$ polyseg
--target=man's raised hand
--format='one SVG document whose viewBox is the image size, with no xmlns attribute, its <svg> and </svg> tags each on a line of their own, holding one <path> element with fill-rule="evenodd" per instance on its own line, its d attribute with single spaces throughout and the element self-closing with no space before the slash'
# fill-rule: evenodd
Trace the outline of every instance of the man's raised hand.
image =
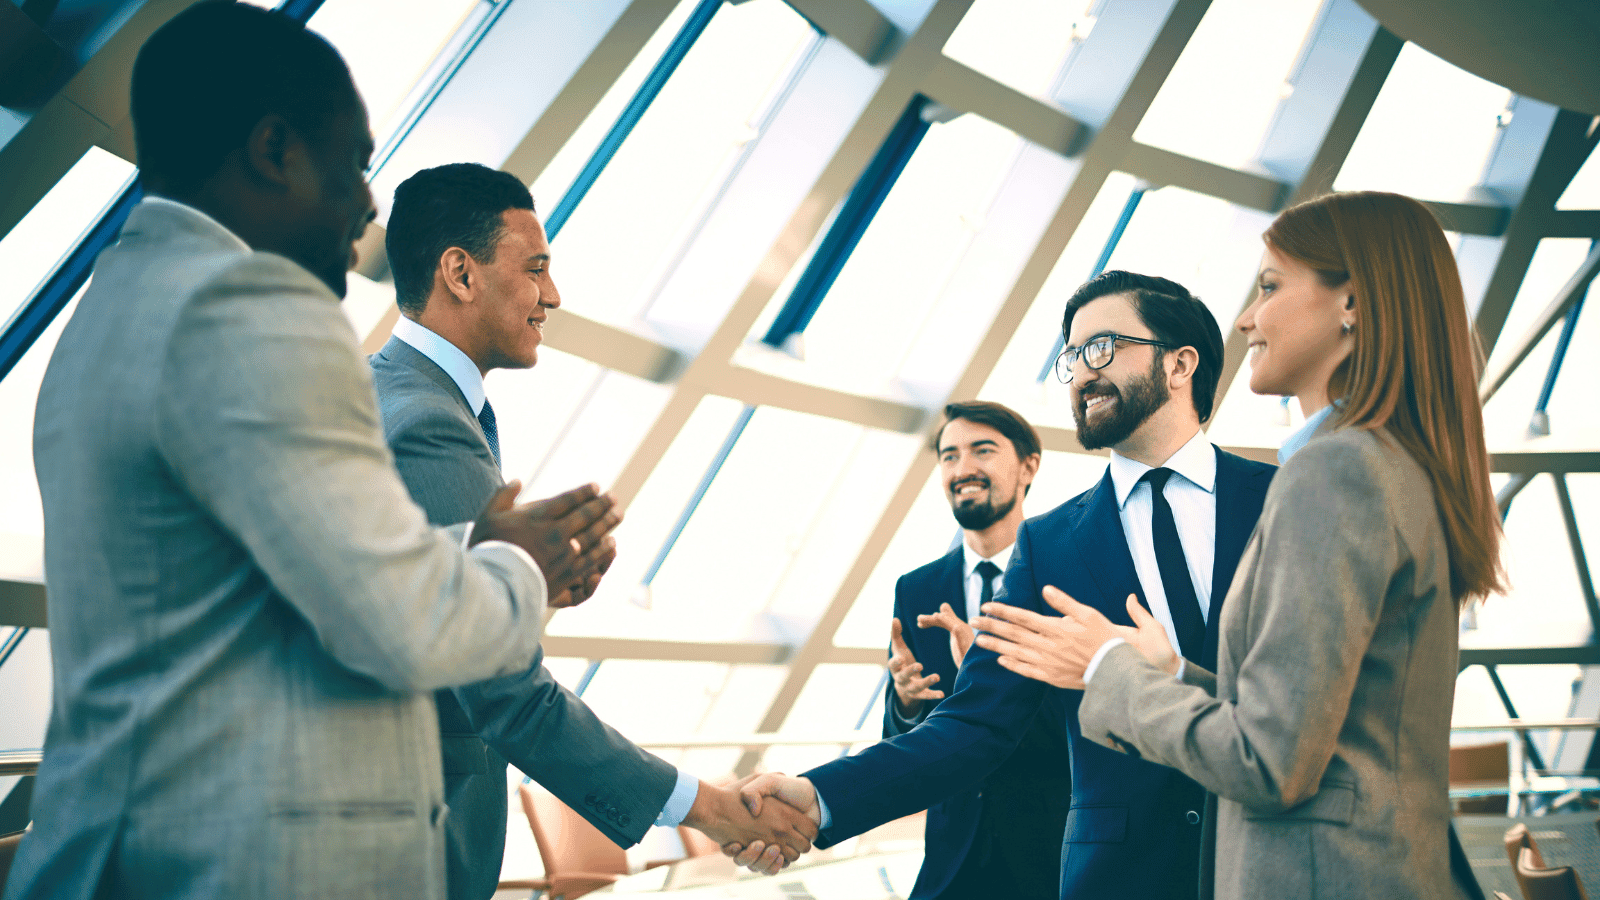
<svg viewBox="0 0 1600 900">
<path fill-rule="evenodd" d="M 888 667 L 892 677 L 899 710 L 906 717 L 915 717 L 920 711 L 924 702 L 944 698 L 944 692 L 931 689 L 931 685 L 939 681 L 939 674 L 934 674 L 922 677 L 923 666 L 917 661 L 903 638 L 900 619 L 896 618 L 891 619 L 891 654 Z"/>
<path fill-rule="evenodd" d="M 917 619 L 919 628 L 942 628 L 950 632 L 950 641 L 952 657 L 958 669 L 962 664 L 965 655 L 974 642 L 975 632 L 971 625 L 957 615 L 949 603 L 942 603 L 938 612 L 934 614 L 920 614 Z"/>
<path fill-rule="evenodd" d="M 529 552 L 545 577 L 552 609 L 576 605 L 591 596 L 616 555 L 615 540 L 611 533 L 622 520 L 614 499 L 591 483 L 548 499 L 519 505 L 514 503 L 521 483 L 513 481 L 495 493 L 473 526 L 472 541 L 499 540 L 510 542 Z"/>
</svg>

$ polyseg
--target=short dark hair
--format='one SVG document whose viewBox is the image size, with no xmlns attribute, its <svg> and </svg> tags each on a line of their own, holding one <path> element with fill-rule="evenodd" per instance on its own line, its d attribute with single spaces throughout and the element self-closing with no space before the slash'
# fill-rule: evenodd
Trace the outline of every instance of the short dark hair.
<svg viewBox="0 0 1600 900">
<path fill-rule="evenodd" d="M 938 454 L 943 431 L 952 421 L 963 419 L 993 428 L 999 432 L 1011 442 L 1019 459 L 1042 453 L 1042 443 L 1034 427 L 1015 411 L 1001 404 L 988 401 L 964 401 L 947 404 L 944 409 L 944 421 L 933 437 L 931 448 Z"/>
<path fill-rule="evenodd" d="M 337 51 L 327 41 L 281 13 L 237 3 L 208 0 L 187 8 L 154 32 L 140 50 L 132 71 L 131 108 L 138 164 L 145 174 L 181 190 L 193 189 L 219 170 L 229 153 L 245 146 L 251 131 L 265 115 L 277 113 L 307 136 L 321 135 L 333 117 L 359 102 L 349 71 Z"/>
<path fill-rule="evenodd" d="M 492 262 L 496 248 L 505 230 L 503 212 L 512 209 L 535 210 L 534 201 L 526 185 L 510 174 L 473 163 L 456 163 L 418 171 L 398 186 L 388 222 L 386 249 L 401 311 L 416 317 L 426 308 L 439 259 L 448 248 L 458 247 L 480 263 Z"/>
<path fill-rule="evenodd" d="M 1196 350 L 1199 360 L 1192 383 L 1192 400 L 1201 422 L 1208 421 L 1213 411 L 1223 357 L 1223 341 L 1219 325 L 1208 307 L 1181 285 L 1168 279 L 1117 270 L 1106 272 L 1083 284 L 1067 302 L 1062 323 L 1063 340 L 1070 340 L 1071 325 L 1077 311 L 1094 300 L 1113 294 L 1130 294 L 1140 319 L 1159 341 L 1179 347 L 1190 346 Z"/>
</svg>

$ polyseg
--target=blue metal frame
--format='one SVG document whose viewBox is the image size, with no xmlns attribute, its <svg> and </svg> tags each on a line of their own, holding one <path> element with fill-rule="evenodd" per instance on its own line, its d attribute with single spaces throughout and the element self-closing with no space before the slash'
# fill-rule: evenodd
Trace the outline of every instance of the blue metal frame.
<svg viewBox="0 0 1600 900">
<path fill-rule="evenodd" d="M 136 180 L 108 209 L 37 292 L 16 312 L 0 334 L 0 381 L 6 377 L 86 282 L 100 252 L 116 240 L 127 217 L 143 196 L 143 186 Z M 308 21 L 324 0 L 285 0 L 279 11 L 301 23 Z"/>
<path fill-rule="evenodd" d="M 752 418 L 756 408 L 746 405 L 705 472 L 640 583 L 644 588 L 650 586 L 718 474 L 730 455 Z"/>
<path fill-rule="evenodd" d="M 1131 193 L 1100 254 L 1089 276 L 1085 281 L 1091 280 L 1104 272 L 1114 251 L 1119 244 L 1136 209 L 1148 189 L 1144 187 L 1136 187 Z M 1049 376 L 1057 358 L 1065 348 L 1065 334 L 1057 334 L 1053 348 L 1036 378 L 1036 383 L 1042 384 Z"/>
<path fill-rule="evenodd" d="M 918 94 L 910 102 L 842 204 L 838 214 L 761 342 L 780 349 L 790 337 L 805 330 L 880 207 L 931 125 L 922 115 L 930 100 Z"/>
<path fill-rule="evenodd" d="M 1565 317 L 1555 350 L 1535 407 L 1535 415 L 1541 415 L 1545 413 L 1562 366 L 1587 295 L 1592 288 L 1592 284 L 1575 301 Z M 1600 241 L 1591 241 L 1591 252 Z"/>
<path fill-rule="evenodd" d="M 722 4 L 722 0 L 700 0 L 684 25 L 629 102 L 624 110 L 544 223 L 548 238 L 553 241 L 577 206 L 591 188 L 708 25 Z"/>
<path fill-rule="evenodd" d="M 29 632 L 30 627 L 13 627 L 12 631 L 0 645 L 0 667 L 3 667 Z"/>
</svg>

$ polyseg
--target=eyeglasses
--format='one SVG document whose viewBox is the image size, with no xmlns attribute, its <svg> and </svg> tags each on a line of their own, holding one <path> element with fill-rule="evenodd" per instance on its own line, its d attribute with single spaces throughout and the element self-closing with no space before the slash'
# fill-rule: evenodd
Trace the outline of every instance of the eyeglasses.
<svg viewBox="0 0 1600 900">
<path fill-rule="evenodd" d="M 1064 385 L 1072 382 L 1074 369 L 1080 358 L 1090 369 L 1097 370 L 1103 369 L 1113 361 L 1117 342 L 1147 345 L 1171 349 L 1176 345 L 1158 341 L 1110 333 L 1097 336 L 1079 347 L 1066 347 L 1056 359 L 1054 366 L 1057 377 Z"/>
</svg>

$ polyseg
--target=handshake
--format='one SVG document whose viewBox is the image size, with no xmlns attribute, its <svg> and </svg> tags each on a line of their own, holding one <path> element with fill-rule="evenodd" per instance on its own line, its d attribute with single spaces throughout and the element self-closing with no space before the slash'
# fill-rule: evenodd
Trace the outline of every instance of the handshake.
<svg viewBox="0 0 1600 900">
<path fill-rule="evenodd" d="M 550 608 L 574 607 L 592 596 L 616 555 L 616 543 L 612 533 L 622 519 L 614 498 L 591 483 L 545 500 L 516 505 L 521 483 L 513 481 L 496 492 L 473 525 L 471 542 L 494 540 L 510 542 L 528 552 L 539 567 L 548 587 Z M 809 850 L 820 826 L 821 814 L 815 791 L 808 780 L 771 773 L 748 777 L 726 789 L 702 782 L 685 823 L 720 843 L 724 853 L 752 871 L 774 874 Z"/>
</svg>

